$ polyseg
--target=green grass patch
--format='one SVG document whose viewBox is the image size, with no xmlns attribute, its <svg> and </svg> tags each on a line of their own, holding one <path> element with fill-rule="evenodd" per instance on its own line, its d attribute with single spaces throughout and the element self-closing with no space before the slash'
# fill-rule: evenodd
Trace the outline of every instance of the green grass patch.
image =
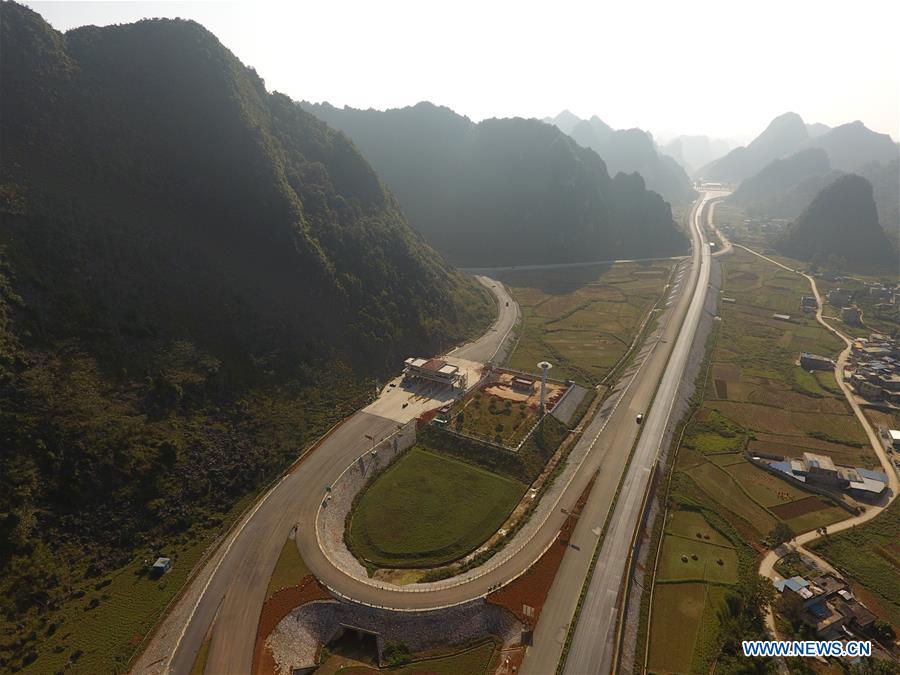
<svg viewBox="0 0 900 675">
<path fill-rule="evenodd" d="M 837 506 L 825 506 L 821 509 L 792 518 L 786 521 L 793 531 L 799 533 L 809 531 L 847 519 L 851 515 L 845 510 Z"/>
<path fill-rule="evenodd" d="M 738 562 L 736 552 L 732 547 L 715 545 L 704 541 L 668 534 L 664 539 L 657 576 L 658 581 L 700 581 L 731 584 L 737 581 L 738 571 Z"/>
<path fill-rule="evenodd" d="M 567 427 L 551 415 L 545 415 L 541 422 L 518 451 L 514 452 L 482 443 L 476 440 L 464 438 L 432 426 L 427 427 L 418 433 L 418 442 L 420 446 L 435 452 L 453 456 L 498 474 L 529 484 L 534 481 L 544 468 L 548 459 L 552 456 L 569 432 Z"/>
<path fill-rule="evenodd" d="M 739 463 L 729 465 L 726 470 L 744 489 L 752 499 L 764 507 L 768 507 L 799 500 L 809 496 L 809 493 L 805 492 L 763 469 L 756 466 L 745 460 Z"/>
<path fill-rule="evenodd" d="M 518 446 L 539 419 L 539 413 L 537 409 L 528 405 L 524 402 L 516 402 L 502 399 L 483 391 L 478 391 L 474 395 L 466 397 L 463 404 L 454 406 L 452 413 L 453 420 L 451 424 L 455 431 L 485 439 L 509 447 Z"/>
<path fill-rule="evenodd" d="M 195 661 L 192 667 L 190 675 L 204 675 L 206 665 L 208 658 L 211 642 L 211 638 L 208 638 L 203 641 L 195 659 Z"/>
<path fill-rule="evenodd" d="M 509 515 L 526 489 L 525 484 L 455 459 L 414 447 L 400 458 L 364 490 L 352 515 L 347 535 L 349 545 L 357 556 L 382 567 L 423 567 L 436 566 L 456 560 L 475 549 L 492 535 Z"/>
<path fill-rule="evenodd" d="M 651 632 L 648 665 L 651 672 L 658 673 L 687 673 L 690 669 L 694 643 L 698 633 L 706 599 L 706 585 L 701 583 L 680 583 L 678 584 L 659 584 L 655 586 L 651 622 Z"/>
<path fill-rule="evenodd" d="M 708 462 L 690 470 L 690 475 L 699 487 L 713 499 L 725 508 L 741 517 L 749 523 L 761 534 L 767 533 L 774 527 L 776 520 L 771 514 L 745 494 L 740 487 L 725 470 Z"/>
<path fill-rule="evenodd" d="M 289 537 L 286 541 L 280 554 L 268 586 L 266 597 L 268 599 L 281 590 L 299 585 L 303 578 L 311 574 L 301 556 L 295 540 Z"/>
<path fill-rule="evenodd" d="M 706 454 L 730 452 L 742 449 L 744 439 L 739 437 L 733 437 L 727 438 L 715 433 L 701 433 L 684 439 L 684 444 Z"/>
<path fill-rule="evenodd" d="M 711 544 L 722 546 L 731 546 L 730 542 L 723 534 L 710 525 L 701 512 L 690 510 L 677 510 L 671 513 L 666 532 L 688 538 L 697 538 Z"/>
<path fill-rule="evenodd" d="M 719 623 L 719 615 L 725 605 L 725 596 L 730 591 L 728 587 L 707 584 L 706 589 L 706 596 L 698 630 L 693 649 L 690 672 L 703 673 L 710 672 L 710 666 L 719 655 L 721 636 L 721 631 Z"/>
</svg>

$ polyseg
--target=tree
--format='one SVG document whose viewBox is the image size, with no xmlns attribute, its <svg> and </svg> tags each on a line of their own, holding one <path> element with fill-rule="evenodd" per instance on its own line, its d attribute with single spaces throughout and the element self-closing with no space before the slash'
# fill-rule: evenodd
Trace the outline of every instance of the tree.
<svg viewBox="0 0 900 675">
<path fill-rule="evenodd" d="M 768 535 L 765 542 L 770 549 L 774 549 L 786 542 L 794 538 L 795 534 L 790 526 L 783 522 L 778 522 Z"/>
</svg>

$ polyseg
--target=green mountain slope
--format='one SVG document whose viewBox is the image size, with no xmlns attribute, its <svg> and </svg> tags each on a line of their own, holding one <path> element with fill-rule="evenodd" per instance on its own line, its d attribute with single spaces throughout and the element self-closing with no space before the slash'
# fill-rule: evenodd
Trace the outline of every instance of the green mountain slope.
<svg viewBox="0 0 900 675">
<path fill-rule="evenodd" d="M 801 117 L 795 113 L 789 112 L 774 118 L 763 132 L 747 145 L 733 149 L 729 153 L 698 170 L 697 174 L 706 180 L 736 183 L 755 174 L 774 160 L 791 154 L 807 144 L 809 140 L 809 132 Z"/>
<path fill-rule="evenodd" d="M 494 313 L 489 298 L 474 281 L 455 272 L 406 223 L 393 197 L 347 139 L 281 95 L 267 93 L 262 80 L 195 22 L 154 20 L 105 28 L 87 27 L 60 34 L 29 9 L 4 1 L 0 25 L 0 349 L 0 591 L 3 613 L 21 640 L 4 637 L 0 658 L 10 668 L 49 641 L 28 636 L 38 621 L 65 607 L 80 584 L 179 540 L 192 540 L 218 528 L 223 512 L 276 475 L 306 444 L 366 399 L 375 377 L 395 371 L 408 353 L 432 353 L 485 327 Z M 128 653 L 131 626 L 124 626 L 118 654 Z M 94 661 L 90 671 L 110 672 L 113 664 Z M 34 668 L 54 671 L 41 656 Z M 75 648 L 69 642 L 57 660 Z"/>
<path fill-rule="evenodd" d="M 827 152 L 834 169 L 848 172 L 857 170 L 864 165 L 872 162 L 888 164 L 900 160 L 900 149 L 890 136 L 872 131 L 859 120 L 833 128 L 812 139 L 809 144 L 811 147 L 820 148 Z"/>
<path fill-rule="evenodd" d="M 433 246 L 459 265 L 471 267 L 599 260 L 612 258 L 665 256 L 685 251 L 686 240 L 673 223 L 669 204 L 631 179 L 611 180 L 604 163 L 593 151 L 580 147 L 556 128 L 533 119 L 492 119 L 476 124 L 448 109 L 427 103 L 387 111 L 339 109 L 327 104 L 302 104 L 333 127 L 343 130 L 357 145 L 396 194 L 408 218 Z"/>
<path fill-rule="evenodd" d="M 817 148 L 803 150 L 785 159 L 777 159 L 773 161 L 756 174 L 744 180 L 729 198 L 730 201 L 753 212 L 770 213 L 773 204 L 783 201 L 784 196 L 792 192 L 797 186 L 811 177 L 829 172 L 831 167 L 828 156 L 824 150 Z M 808 204 L 809 200 L 801 206 L 800 211 Z"/>
<path fill-rule="evenodd" d="M 900 161 L 896 160 L 886 164 L 871 162 L 859 168 L 856 173 L 867 179 L 873 185 L 873 195 L 876 203 L 879 219 L 882 225 L 895 242 L 900 241 Z"/>
<path fill-rule="evenodd" d="M 787 255 L 803 260 L 825 259 L 830 256 L 842 258 L 851 263 L 882 264 L 896 264 L 896 250 L 886 236 L 879 223 L 871 184 L 863 178 L 854 174 L 845 174 L 819 192 L 812 202 L 788 229 L 776 247 Z"/>
<path fill-rule="evenodd" d="M 570 126 L 573 116 L 565 110 L 551 122 L 574 139 L 581 146 L 594 150 L 603 160 L 611 176 L 620 173 L 639 173 L 649 189 L 655 191 L 672 204 L 683 205 L 693 200 L 697 194 L 685 170 L 675 159 L 658 151 L 650 134 L 638 128 L 614 130 L 595 115 L 589 120 L 580 120 Z"/>
</svg>

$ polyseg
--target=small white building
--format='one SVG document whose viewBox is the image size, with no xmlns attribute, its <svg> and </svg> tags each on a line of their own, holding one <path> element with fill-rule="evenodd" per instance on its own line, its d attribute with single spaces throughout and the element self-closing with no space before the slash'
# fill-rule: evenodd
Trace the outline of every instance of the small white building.
<svg viewBox="0 0 900 675">
<path fill-rule="evenodd" d="M 891 429 L 889 432 L 892 447 L 897 450 L 900 450 L 900 430 Z"/>
</svg>

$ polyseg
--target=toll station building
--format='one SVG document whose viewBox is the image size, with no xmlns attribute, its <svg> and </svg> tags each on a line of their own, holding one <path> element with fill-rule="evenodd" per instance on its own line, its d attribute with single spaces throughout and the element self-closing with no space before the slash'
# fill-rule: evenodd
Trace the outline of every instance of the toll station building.
<svg viewBox="0 0 900 675">
<path fill-rule="evenodd" d="M 433 382 L 451 387 L 459 385 L 463 376 L 458 367 L 440 359 L 428 359 L 411 357 L 405 360 L 404 376 L 408 378 Z"/>
</svg>

